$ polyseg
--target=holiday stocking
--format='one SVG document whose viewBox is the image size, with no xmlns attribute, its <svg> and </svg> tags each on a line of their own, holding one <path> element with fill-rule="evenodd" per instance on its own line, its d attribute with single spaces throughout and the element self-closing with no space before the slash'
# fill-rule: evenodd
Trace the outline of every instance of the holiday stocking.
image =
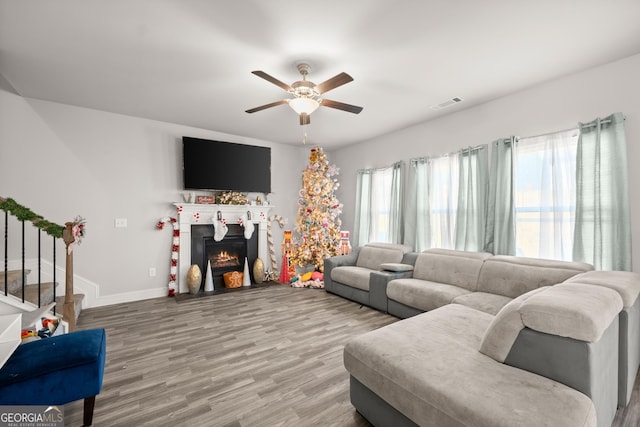
<svg viewBox="0 0 640 427">
<path fill-rule="evenodd" d="M 213 223 L 214 227 L 214 239 L 215 241 L 219 241 L 223 240 L 228 231 L 228 228 L 225 221 L 224 220 L 220 220 L 214 219 Z"/>
<path fill-rule="evenodd" d="M 242 223 L 244 228 L 244 235 L 247 240 L 251 239 L 253 233 L 255 229 L 255 225 L 252 221 L 248 219 L 248 215 L 247 214 L 243 214 L 241 218 Z"/>
</svg>

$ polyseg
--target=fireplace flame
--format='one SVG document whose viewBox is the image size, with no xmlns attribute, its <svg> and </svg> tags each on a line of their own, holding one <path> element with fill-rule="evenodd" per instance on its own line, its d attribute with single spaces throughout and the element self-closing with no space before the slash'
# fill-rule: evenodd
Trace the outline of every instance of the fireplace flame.
<svg viewBox="0 0 640 427">
<path fill-rule="evenodd" d="M 211 259 L 212 263 L 212 268 L 216 268 L 232 266 L 236 266 L 240 265 L 238 255 L 234 253 L 231 253 L 225 250 L 226 251 L 221 251 L 217 253 L 213 259 Z"/>
</svg>

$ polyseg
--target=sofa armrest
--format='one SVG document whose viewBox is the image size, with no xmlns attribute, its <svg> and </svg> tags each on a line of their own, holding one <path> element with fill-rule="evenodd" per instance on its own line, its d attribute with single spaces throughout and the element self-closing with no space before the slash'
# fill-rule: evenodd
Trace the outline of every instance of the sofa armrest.
<svg viewBox="0 0 640 427">
<path fill-rule="evenodd" d="M 323 269 L 325 290 L 332 292 L 333 290 L 333 282 L 331 278 L 331 272 L 335 267 L 351 265 L 356 265 L 360 248 L 358 247 L 353 249 L 351 253 L 347 255 L 336 256 L 328 258 L 324 260 L 324 271 Z"/>
<path fill-rule="evenodd" d="M 411 278 L 413 273 L 412 271 L 393 272 L 391 271 L 375 271 L 370 274 L 369 288 L 370 306 L 387 314 L 387 294 L 386 292 L 388 283 L 392 280 L 402 278 Z"/>
</svg>

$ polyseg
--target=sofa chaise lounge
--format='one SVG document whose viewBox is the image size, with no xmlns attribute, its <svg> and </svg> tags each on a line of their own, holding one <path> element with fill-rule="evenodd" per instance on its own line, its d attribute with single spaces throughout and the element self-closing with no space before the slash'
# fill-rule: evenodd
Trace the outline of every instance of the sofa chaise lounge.
<svg viewBox="0 0 640 427">
<path fill-rule="evenodd" d="M 447 426 L 609 426 L 617 409 L 618 314 L 622 308 L 622 300 L 616 291 L 600 286 L 573 283 L 535 289 L 509 302 L 496 316 L 459 304 L 449 304 L 395 323 L 355 338 L 346 344 L 344 351 L 344 364 L 350 375 L 351 402 L 361 414 L 376 426 L 411 426 L 422 425 Z"/>
</svg>

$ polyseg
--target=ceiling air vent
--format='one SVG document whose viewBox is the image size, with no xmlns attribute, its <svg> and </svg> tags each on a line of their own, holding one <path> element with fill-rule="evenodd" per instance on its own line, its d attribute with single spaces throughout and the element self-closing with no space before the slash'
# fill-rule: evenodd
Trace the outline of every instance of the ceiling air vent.
<svg viewBox="0 0 640 427">
<path fill-rule="evenodd" d="M 455 97 L 436 105 L 429 107 L 433 110 L 440 110 L 446 108 L 463 101 L 463 99 L 459 97 Z"/>
</svg>

